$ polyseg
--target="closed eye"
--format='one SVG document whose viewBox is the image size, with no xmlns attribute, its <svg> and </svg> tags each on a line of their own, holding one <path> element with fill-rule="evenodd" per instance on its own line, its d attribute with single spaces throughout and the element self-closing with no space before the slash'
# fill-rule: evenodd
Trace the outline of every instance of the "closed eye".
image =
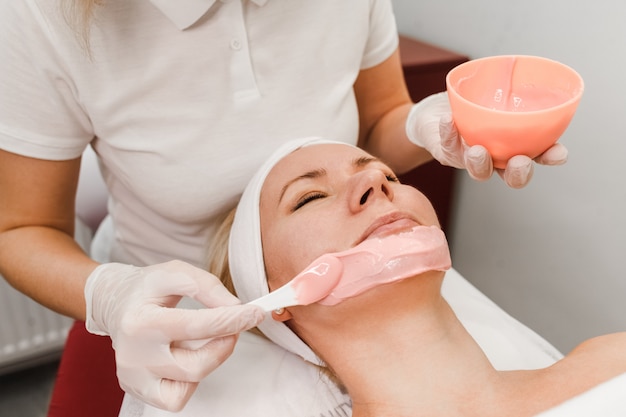
<svg viewBox="0 0 626 417">
<path fill-rule="evenodd" d="M 306 194 L 298 200 L 292 210 L 293 213 L 305 205 L 314 200 L 327 197 L 324 193 L 318 192 L 314 192 Z"/>
<path fill-rule="evenodd" d="M 387 174 L 386 177 L 387 181 L 391 182 L 395 182 L 399 183 L 400 182 L 398 178 L 398 177 L 394 176 L 396 175 L 391 174 Z"/>
</svg>

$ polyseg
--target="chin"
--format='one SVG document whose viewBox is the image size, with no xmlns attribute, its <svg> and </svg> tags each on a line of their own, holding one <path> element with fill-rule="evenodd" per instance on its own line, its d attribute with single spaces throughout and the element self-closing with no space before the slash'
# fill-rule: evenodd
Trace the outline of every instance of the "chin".
<svg viewBox="0 0 626 417">
<path fill-rule="evenodd" d="M 341 309 L 344 314 L 365 310 L 369 313 L 379 308 L 384 309 L 394 308 L 398 305 L 407 305 L 412 306 L 421 303 L 429 302 L 430 300 L 439 299 L 441 295 L 441 285 L 446 272 L 438 271 L 431 271 L 390 283 L 382 284 L 369 289 L 353 297 L 344 300 L 337 304 L 330 306 L 319 305 L 319 307 L 330 309 L 335 312 Z"/>
</svg>

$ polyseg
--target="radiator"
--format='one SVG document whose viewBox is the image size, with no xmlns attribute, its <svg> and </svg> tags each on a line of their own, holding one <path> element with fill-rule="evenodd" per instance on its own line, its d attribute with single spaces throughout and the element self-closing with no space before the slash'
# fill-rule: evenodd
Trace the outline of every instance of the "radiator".
<svg viewBox="0 0 626 417">
<path fill-rule="evenodd" d="M 69 329 L 73 322 L 70 318 L 62 316 L 40 305 L 12 288 L 4 279 L 0 277 L 0 374 L 7 373 L 59 357 L 61 352 Z"/>
</svg>

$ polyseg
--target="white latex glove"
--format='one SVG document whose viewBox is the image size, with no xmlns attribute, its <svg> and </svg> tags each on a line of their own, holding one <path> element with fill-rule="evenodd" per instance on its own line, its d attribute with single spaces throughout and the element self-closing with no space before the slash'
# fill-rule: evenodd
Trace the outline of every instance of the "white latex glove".
<svg viewBox="0 0 626 417">
<path fill-rule="evenodd" d="M 411 142 L 427 150 L 437 160 L 444 165 L 467 170 L 470 176 L 477 180 L 485 180 L 490 178 L 494 171 L 492 159 L 487 150 L 483 146 L 477 145 L 469 147 L 459 135 L 452 119 L 448 97 L 446 92 L 442 92 L 427 97 L 414 105 L 409 114 L 406 124 L 406 133 Z M 534 168 L 533 160 L 524 155 L 516 155 L 509 160 L 504 170 L 496 169 L 507 185 L 513 188 L 521 188 L 528 184 L 532 177 Z M 567 161 L 567 149 L 561 144 L 557 143 L 541 155 L 534 159 L 536 163 L 547 165 L 561 165 Z"/>
<path fill-rule="evenodd" d="M 88 278 L 85 288 L 87 330 L 92 333 L 111 337 L 115 351 L 118 381 L 123 390 L 153 406 L 172 411 L 177 411 L 183 408 L 201 380 L 221 364 L 232 352 L 239 333 L 255 326 L 265 317 L 263 311 L 256 306 L 241 305 L 239 300 L 227 291 L 216 277 L 207 272 L 180 261 L 174 261 L 143 268 L 116 263 L 109 263 L 98 266 Z M 183 296 L 188 296 L 210 308 L 196 310 L 174 308 Z M 186 347 L 196 345 L 195 349 Z"/>
</svg>

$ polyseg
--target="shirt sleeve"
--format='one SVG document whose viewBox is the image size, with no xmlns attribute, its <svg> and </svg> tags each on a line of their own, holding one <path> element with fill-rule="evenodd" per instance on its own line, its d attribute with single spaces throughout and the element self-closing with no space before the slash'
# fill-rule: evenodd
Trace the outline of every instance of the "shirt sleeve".
<svg viewBox="0 0 626 417">
<path fill-rule="evenodd" d="M 62 57 L 60 51 L 68 49 L 68 42 L 77 42 L 70 47 L 79 50 L 78 42 L 63 19 L 58 1 L 21 0 L 17 1 L 3 1 L 0 5 L 0 148 L 14 153 L 36 158 L 52 160 L 72 159 L 79 156 L 94 136 L 88 117 L 81 107 L 71 78 L 67 59 Z M 82 49 L 82 59 L 88 59 L 88 52 Z"/>
<path fill-rule="evenodd" d="M 375 66 L 379 64 L 389 57 L 397 48 L 399 43 L 398 34 L 394 13 L 393 12 L 391 0 L 370 0 L 370 32 L 361 64 L 361 69 L 367 69 Z"/>
</svg>

